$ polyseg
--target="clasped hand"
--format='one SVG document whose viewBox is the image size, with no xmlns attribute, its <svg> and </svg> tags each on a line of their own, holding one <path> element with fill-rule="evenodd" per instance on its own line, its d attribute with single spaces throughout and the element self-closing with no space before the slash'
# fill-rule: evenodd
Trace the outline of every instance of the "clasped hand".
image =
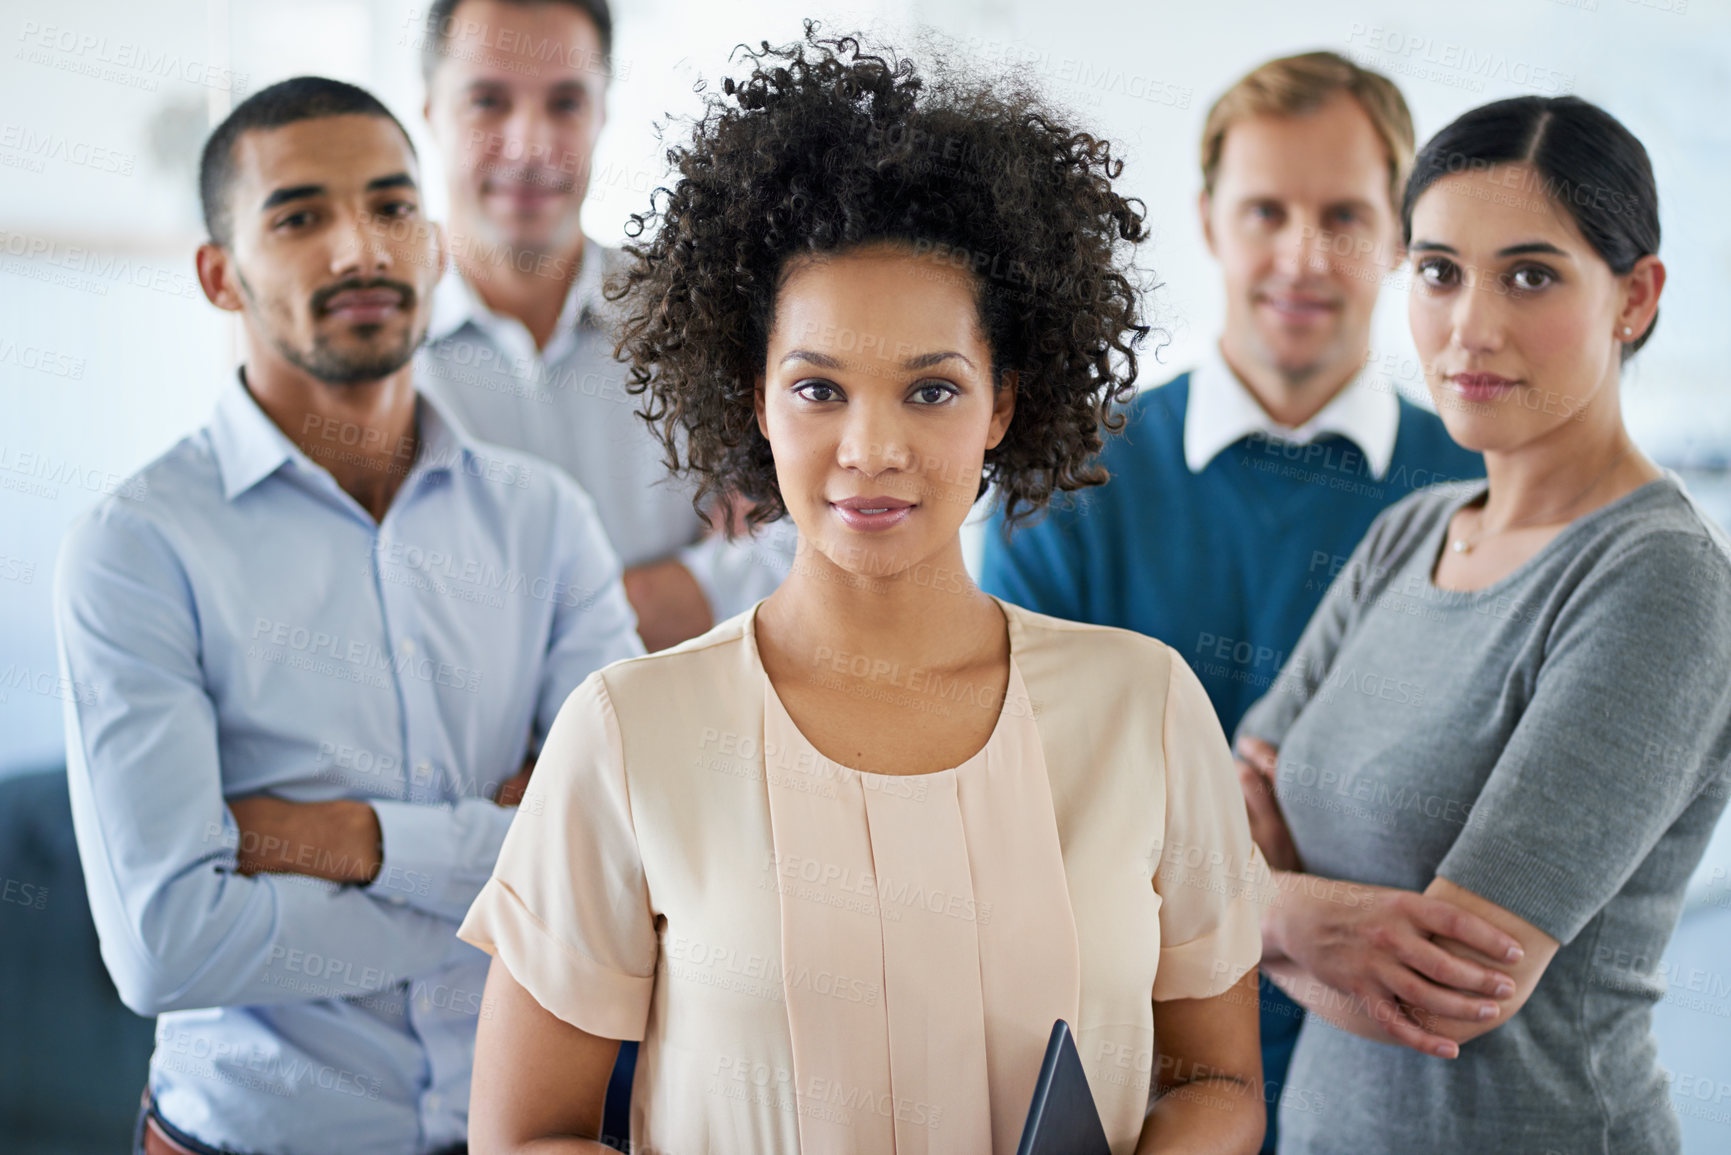
<svg viewBox="0 0 1731 1155">
<path fill-rule="evenodd" d="M 1517 988 L 1510 975 L 1453 952 L 1460 947 L 1486 959 L 1516 960 L 1520 948 L 1512 938 L 1449 902 L 1410 891 L 1353 884 L 1336 894 L 1334 886 L 1307 887 L 1301 874 L 1298 886 L 1282 892 L 1290 901 L 1277 931 L 1279 952 L 1327 988 L 1351 996 L 1357 1012 L 1366 1015 L 1393 1041 L 1430 1055 L 1454 1059 L 1459 1044 L 1444 1033 L 1447 1019 L 1477 1025 L 1498 1018 L 1500 1001 L 1512 998 Z"/>
<path fill-rule="evenodd" d="M 1302 864 L 1273 791 L 1277 752 L 1265 742 L 1244 737 L 1235 752 L 1254 837 L 1280 881 L 1280 898 L 1268 909 L 1263 921 L 1265 961 L 1271 978 L 1285 989 L 1295 979 L 1294 968 L 1337 994 L 1335 999 L 1295 998 L 1351 1030 L 1374 1024 L 1385 1040 L 1448 1059 L 1458 1056 L 1458 1043 L 1439 1032 L 1447 1019 L 1480 1025 L 1499 1016 L 1500 1002 L 1516 995 L 1512 977 L 1471 957 L 1514 962 L 1522 956 L 1518 942 L 1486 921 L 1445 900 L 1406 890 L 1335 881 L 1301 873 Z"/>
</svg>

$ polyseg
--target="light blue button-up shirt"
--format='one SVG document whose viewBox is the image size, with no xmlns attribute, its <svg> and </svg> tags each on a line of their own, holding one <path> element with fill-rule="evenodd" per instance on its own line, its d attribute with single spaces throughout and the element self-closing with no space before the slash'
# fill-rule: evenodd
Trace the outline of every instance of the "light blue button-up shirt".
<svg viewBox="0 0 1731 1155">
<path fill-rule="evenodd" d="M 564 698 L 592 669 L 642 651 L 615 559 L 588 498 L 564 473 L 536 459 L 468 439 L 423 396 L 418 407 L 419 450 L 382 522 L 377 522 L 315 461 L 354 451 L 360 431 L 331 424 L 311 458 L 270 421 L 238 379 L 223 394 L 210 425 L 178 445 L 72 528 L 61 551 L 54 595 L 63 675 L 88 691 L 67 699 L 68 767 L 76 832 L 103 957 L 125 1003 L 139 1013 L 160 1015 L 149 1080 L 165 1118 L 207 1143 L 262 1154 L 352 1152 L 421 1154 L 464 1140 L 475 1029 L 487 959 L 452 933 L 490 871 L 513 812 L 488 800 L 544 736 Z M 262 793 L 298 802 L 363 797 L 375 807 L 383 836 L 383 869 L 370 886 L 338 886 L 295 874 L 237 874 L 238 830 L 224 800 Z"/>
</svg>

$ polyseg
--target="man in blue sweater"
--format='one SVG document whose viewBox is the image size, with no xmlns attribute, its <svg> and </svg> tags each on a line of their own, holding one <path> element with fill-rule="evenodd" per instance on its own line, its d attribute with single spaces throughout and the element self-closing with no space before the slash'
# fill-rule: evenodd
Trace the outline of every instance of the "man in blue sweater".
<svg viewBox="0 0 1731 1155">
<path fill-rule="evenodd" d="M 1331 52 L 1272 60 L 1246 75 L 1215 103 L 1204 126 L 1200 212 L 1207 244 L 1221 267 L 1227 293 L 1225 329 L 1197 367 L 1129 403 L 1123 435 L 1109 438 L 1101 459 L 1112 481 L 1053 504 L 1048 517 L 1004 540 L 1001 511 L 987 530 L 980 584 L 1009 601 L 1055 616 L 1137 630 L 1169 643 L 1186 658 L 1205 686 L 1227 735 L 1274 680 L 1327 586 L 1378 512 L 1415 489 L 1443 481 L 1483 476 L 1482 458 L 1453 444 L 1438 417 L 1398 397 L 1384 361 L 1370 355 L 1371 322 L 1380 284 L 1402 261 L 1397 204 L 1415 145 L 1410 113 L 1394 84 Z M 1303 1010 L 1264 981 L 1262 1026 L 1269 1125 L 1263 1151 L 1275 1150 L 1274 1111 Z"/>
</svg>

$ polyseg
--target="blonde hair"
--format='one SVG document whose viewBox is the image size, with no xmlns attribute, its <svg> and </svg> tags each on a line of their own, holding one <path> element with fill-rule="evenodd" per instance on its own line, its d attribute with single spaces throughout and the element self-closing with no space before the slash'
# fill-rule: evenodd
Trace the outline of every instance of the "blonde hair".
<svg viewBox="0 0 1731 1155">
<path fill-rule="evenodd" d="M 1389 200 L 1397 212 L 1416 149 L 1411 113 L 1397 87 L 1386 77 L 1363 68 L 1335 52 L 1317 51 L 1268 61 L 1248 73 L 1221 95 L 1210 109 L 1205 122 L 1200 155 L 1205 191 L 1212 194 L 1227 131 L 1240 120 L 1257 115 L 1300 116 L 1315 111 L 1339 92 L 1350 95 L 1366 113 L 1389 158 Z"/>
</svg>

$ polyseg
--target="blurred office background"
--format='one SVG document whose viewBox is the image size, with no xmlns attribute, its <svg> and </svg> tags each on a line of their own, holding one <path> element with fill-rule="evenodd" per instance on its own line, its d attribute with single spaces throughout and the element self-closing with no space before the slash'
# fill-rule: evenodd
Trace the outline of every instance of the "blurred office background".
<svg viewBox="0 0 1731 1155">
<path fill-rule="evenodd" d="M 418 55 L 424 6 L 401 0 L 5 0 L 0 6 L 0 515 L 0 1136 L 7 1151 L 119 1150 L 144 1077 L 151 1027 L 118 1005 L 95 951 L 65 807 L 61 697 L 49 606 L 57 543 L 72 520 L 204 420 L 238 353 L 229 319 L 202 300 L 191 258 L 200 237 L 194 166 L 205 133 L 240 98 L 286 76 L 315 72 L 368 86 L 408 124 L 429 170 L 437 163 L 424 125 Z M 1149 307 L 1166 340 L 1144 378 L 1153 385 L 1188 365 L 1221 323 L 1220 288 L 1196 227 L 1196 143 L 1208 104 L 1229 81 L 1264 58 L 1317 47 L 1335 48 L 1397 80 L 1414 109 L 1421 141 L 1465 108 L 1508 95 L 1574 92 L 1607 106 L 1648 145 L 1658 173 L 1669 280 L 1659 330 L 1626 374 L 1623 402 L 1643 449 L 1682 474 L 1721 523 L 1731 524 L 1731 216 L 1723 209 L 1731 162 L 1731 0 L 1221 0 L 1217 3 L 1003 0 L 721 0 L 616 0 L 615 78 L 584 217 L 589 235 L 614 244 L 664 173 L 656 123 L 695 111 L 694 84 L 727 74 L 736 44 L 795 39 L 806 15 L 835 30 L 866 28 L 917 54 L 933 43 L 984 69 L 1020 68 L 1119 147 L 1128 188 L 1147 202 L 1155 236 L 1144 255 L 1161 283 Z M 1731 1151 L 1731 830 L 1723 826 L 1698 876 L 1664 969 L 1671 989 L 1655 1017 L 1690 1153 Z M 1423 401 L 1423 384 L 1406 326 L 1405 292 L 1397 282 L 1383 293 L 1374 345 L 1405 393 Z M 443 209 L 441 182 L 426 180 L 435 216 Z"/>
</svg>

